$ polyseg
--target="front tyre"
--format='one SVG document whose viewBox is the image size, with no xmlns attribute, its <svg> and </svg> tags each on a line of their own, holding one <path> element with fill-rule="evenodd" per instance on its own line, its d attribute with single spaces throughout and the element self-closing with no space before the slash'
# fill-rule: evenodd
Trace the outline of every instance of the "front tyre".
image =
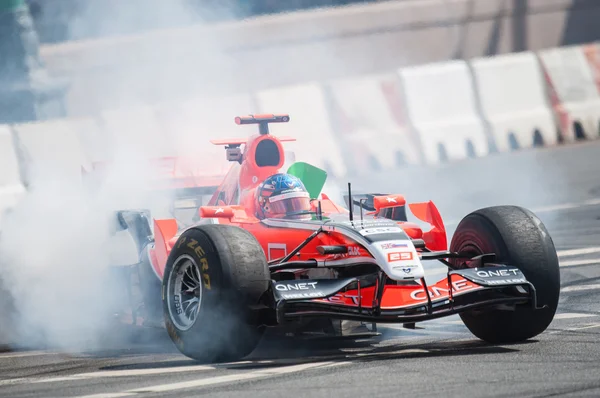
<svg viewBox="0 0 600 398">
<path fill-rule="evenodd" d="M 258 304 L 261 297 L 268 288 L 270 276 L 266 259 L 261 246 L 250 233 L 238 227 L 229 225 L 199 225 L 184 231 L 175 244 L 167 261 L 162 287 L 163 311 L 168 333 L 179 350 L 186 356 L 204 362 L 215 362 L 239 360 L 252 352 L 260 340 L 263 330 L 258 323 L 258 318 L 251 306 Z"/>
<path fill-rule="evenodd" d="M 468 311 L 460 314 L 465 325 L 476 337 L 491 343 L 510 343 L 524 341 L 545 331 L 552 321 L 558 305 L 560 289 L 560 275 L 558 258 L 554 244 L 544 224 L 529 210 L 514 206 L 496 206 L 478 210 L 469 214 L 460 222 L 452 239 L 450 250 L 454 252 L 465 252 L 473 256 L 488 253 L 496 253 L 496 262 L 518 267 L 534 286 L 537 293 L 538 306 L 547 306 L 547 308 L 536 310 L 529 304 L 517 305 L 513 311 L 507 310 L 491 309 Z M 458 268 L 467 266 L 454 258 L 453 263 Z"/>
</svg>

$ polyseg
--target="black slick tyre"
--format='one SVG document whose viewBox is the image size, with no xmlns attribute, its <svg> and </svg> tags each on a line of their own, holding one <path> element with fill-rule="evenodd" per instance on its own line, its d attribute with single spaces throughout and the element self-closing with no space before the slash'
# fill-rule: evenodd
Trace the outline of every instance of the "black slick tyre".
<svg viewBox="0 0 600 398">
<path fill-rule="evenodd" d="M 491 343 L 512 343 L 527 340 L 545 331 L 552 321 L 558 305 L 560 289 L 560 275 L 558 257 L 552 240 L 544 224 L 529 210 L 515 206 L 494 206 L 474 211 L 465 217 L 459 224 L 451 241 L 450 250 L 457 252 L 466 252 L 473 256 L 488 253 L 496 253 L 496 262 L 518 267 L 535 287 L 537 294 L 537 305 L 548 307 L 536 310 L 529 304 L 517 305 L 514 310 L 488 309 L 468 311 L 460 314 L 465 325 L 476 337 Z M 460 260 L 452 260 L 455 266 L 466 267 L 465 263 Z"/>
<path fill-rule="evenodd" d="M 264 252 L 256 239 L 247 231 L 235 226 L 214 224 L 195 226 L 183 232 L 173 247 L 166 264 L 162 287 L 163 310 L 167 330 L 173 342 L 184 355 L 202 362 L 217 362 L 238 360 L 250 354 L 258 344 L 264 330 L 258 323 L 258 318 L 252 306 L 258 304 L 269 285 L 270 275 Z"/>
</svg>

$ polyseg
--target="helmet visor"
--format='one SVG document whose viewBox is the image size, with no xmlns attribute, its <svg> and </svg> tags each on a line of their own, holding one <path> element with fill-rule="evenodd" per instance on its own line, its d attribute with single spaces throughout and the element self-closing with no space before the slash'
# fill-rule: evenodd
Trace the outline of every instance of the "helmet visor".
<svg viewBox="0 0 600 398">
<path fill-rule="evenodd" d="M 268 217 L 277 218 L 285 217 L 286 215 L 303 211 L 307 211 L 311 209 L 309 193 L 305 192 L 292 192 L 269 198 L 269 208 L 265 215 Z"/>
</svg>

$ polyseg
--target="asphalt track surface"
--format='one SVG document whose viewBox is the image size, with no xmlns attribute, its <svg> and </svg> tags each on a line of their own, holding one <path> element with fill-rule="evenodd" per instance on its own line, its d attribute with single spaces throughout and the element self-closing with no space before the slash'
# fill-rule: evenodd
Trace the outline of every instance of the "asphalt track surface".
<svg viewBox="0 0 600 398">
<path fill-rule="evenodd" d="M 240 397 L 259 396 L 264 397 L 401 396 L 462 396 L 495 397 L 600 396 L 600 233 L 600 143 L 583 145 L 499 155 L 484 159 L 470 160 L 435 169 L 419 169 L 374 177 L 358 188 L 381 191 L 382 187 L 407 193 L 408 200 L 435 199 L 451 228 L 470 210 L 495 204 L 519 204 L 533 209 L 548 227 L 558 249 L 561 264 L 562 290 L 558 314 L 546 332 L 526 343 L 500 346 L 486 344 L 473 337 L 456 316 L 418 324 L 415 330 L 394 325 L 380 328 L 384 335 L 373 341 L 312 342 L 281 339 L 265 341 L 246 361 L 208 366 L 196 363 L 179 354 L 163 333 L 157 333 L 150 342 L 130 344 L 125 341 L 95 352 L 66 353 L 47 351 L 19 351 L 0 354 L 0 397 L 176 397 L 183 396 Z M 432 274 L 440 271 L 435 265 Z"/>
</svg>

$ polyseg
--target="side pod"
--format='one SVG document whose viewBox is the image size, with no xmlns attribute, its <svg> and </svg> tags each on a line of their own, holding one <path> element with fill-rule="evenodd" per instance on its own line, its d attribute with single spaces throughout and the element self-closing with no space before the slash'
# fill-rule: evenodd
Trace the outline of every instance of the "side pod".
<svg viewBox="0 0 600 398">
<path fill-rule="evenodd" d="M 443 220 L 436 206 L 432 201 L 428 201 L 428 202 L 414 203 L 409 204 L 409 207 L 414 216 L 420 220 L 426 222 L 432 226 L 431 230 L 423 233 L 423 240 L 425 241 L 427 248 L 433 251 L 442 251 L 448 249 L 447 235 Z"/>
<path fill-rule="evenodd" d="M 163 219 L 161 220 L 154 220 L 155 244 L 155 250 L 156 266 L 159 271 L 160 277 L 162 278 L 164 270 L 171 249 L 169 242 L 177 235 L 178 227 L 176 219 Z"/>
</svg>

